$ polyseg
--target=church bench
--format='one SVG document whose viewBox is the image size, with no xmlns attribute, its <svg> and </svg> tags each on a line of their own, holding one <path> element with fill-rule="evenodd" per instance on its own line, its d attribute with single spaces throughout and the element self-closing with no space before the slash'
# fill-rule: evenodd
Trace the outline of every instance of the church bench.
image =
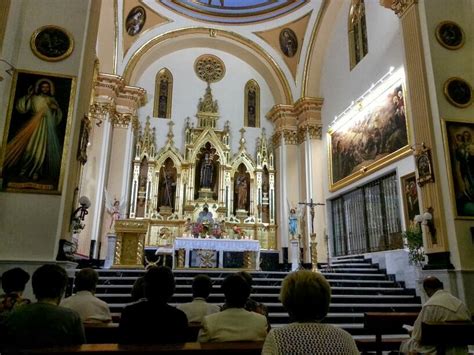
<svg viewBox="0 0 474 355">
<path fill-rule="evenodd" d="M 119 339 L 118 331 L 119 323 L 85 323 L 84 325 L 86 340 L 88 344 L 116 343 L 117 343 Z"/>
<path fill-rule="evenodd" d="M 117 343 L 119 340 L 119 323 L 85 323 L 84 326 L 87 344 L 94 344 Z M 189 323 L 187 341 L 192 342 L 197 341 L 198 334 L 201 327 L 201 323 Z"/>
<path fill-rule="evenodd" d="M 187 342 L 189 343 L 177 344 L 155 345 L 131 345 L 109 344 L 87 344 L 75 346 L 50 348 L 29 350 L 20 351 L 21 354 L 32 354 L 39 355 L 60 354 L 69 355 L 84 354 L 88 355 L 123 354 L 149 354 L 154 353 L 176 355 L 183 354 L 187 355 L 196 354 L 235 354 L 254 355 L 261 354 L 263 342 L 235 342 L 213 343 L 207 343 Z"/>
<path fill-rule="evenodd" d="M 422 334 L 421 343 L 427 345 L 435 345 L 437 349 L 437 354 L 444 354 L 447 346 L 463 346 L 474 345 L 474 323 L 467 321 L 452 321 L 448 322 L 422 322 Z"/>
<path fill-rule="evenodd" d="M 383 350 L 394 350 L 399 348 L 401 342 L 408 337 L 383 338 L 382 335 L 395 334 L 407 334 L 406 330 L 401 327 L 405 324 L 413 325 L 418 315 L 418 312 L 366 312 L 364 315 L 364 329 L 369 333 L 375 335 L 375 342 L 370 340 L 361 340 L 357 342 L 359 348 L 362 352 L 375 350 L 377 354 L 381 354 Z"/>
</svg>

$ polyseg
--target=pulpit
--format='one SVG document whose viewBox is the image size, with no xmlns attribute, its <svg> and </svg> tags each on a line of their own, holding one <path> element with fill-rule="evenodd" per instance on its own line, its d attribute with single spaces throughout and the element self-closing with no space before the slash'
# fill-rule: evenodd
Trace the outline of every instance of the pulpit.
<svg viewBox="0 0 474 355">
<path fill-rule="evenodd" d="M 115 225 L 116 239 L 113 268 L 144 268 L 143 264 L 145 240 L 145 236 L 148 230 L 148 226 L 149 222 L 144 220 L 116 220 Z"/>
</svg>

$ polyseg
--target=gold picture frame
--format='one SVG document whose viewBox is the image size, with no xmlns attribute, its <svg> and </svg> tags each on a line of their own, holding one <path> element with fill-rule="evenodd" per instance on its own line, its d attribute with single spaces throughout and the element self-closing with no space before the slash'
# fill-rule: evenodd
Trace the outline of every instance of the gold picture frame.
<svg viewBox="0 0 474 355">
<path fill-rule="evenodd" d="M 60 194 L 66 166 L 66 158 L 68 154 L 76 87 L 76 77 L 52 73 L 37 72 L 22 70 L 16 70 L 13 78 L 3 142 L 0 152 L 0 166 L 2 167 L 0 179 L 0 190 L 10 192 Z M 40 150 L 45 154 L 37 154 Z"/>
<path fill-rule="evenodd" d="M 330 191 L 333 192 L 350 184 L 402 158 L 411 154 L 409 128 L 406 116 L 406 109 L 404 104 L 406 95 L 402 79 L 397 79 L 382 90 L 366 104 L 361 103 L 357 104 L 346 114 L 338 119 L 344 123 L 336 123 L 328 130 L 328 154 Z M 378 138 L 378 147 L 369 148 L 367 143 L 375 135 L 381 135 L 380 129 L 383 129 L 385 137 Z M 398 134 L 397 144 L 391 144 L 389 148 L 383 141 L 388 142 L 388 137 L 393 134 Z M 379 133 L 374 131 L 373 126 L 378 126 Z M 374 120 L 378 120 L 378 124 L 374 125 Z M 366 153 L 371 150 L 370 154 Z M 355 132 L 363 132 L 362 134 Z"/>
<path fill-rule="evenodd" d="M 414 217 L 420 213 L 420 209 L 418 193 L 417 186 L 416 176 L 415 171 L 404 176 L 400 177 L 401 189 L 402 191 L 403 209 L 405 221 L 405 227 L 407 230 L 412 222 L 413 224 Z"/>
<path fill-rule="evenodd" d="M 474 120 L 450 119 L 442 119 L 442 127 L 444 150 L 447 166 L 449 188 L 451 193 L 453 213 L 456 219 L 465 219 L 474 220 L 474 180 L 468 170 L 473 169 L 474 151 L 473 135 L 474 135 Z M 467 148 L 468 145 L 473 148 Z"/>
<path fill-rule="evenodd" d="M 460 108 L 466 108 L 470 106 L 472 102 L 472 88 L 470 84 L 465 80 L 461 78 L 457 77 L 452 77 L 445 81 L 443 88 L 443 92 L 447 100 L 453 105 Z"/>
<path fill-rule="evenodd" d="M 440 22 L 436 28 L 435 33 L 437 41 L 444 47 L 450 50 L 455 50 L 460 48 L 464 45 L 465 41 L 465 35 L 463 29 L 456 23 L 452 21 L 444 21 Z"/>
<path fill-rule="evenodd" d="M 72 34 L 65 29 L 58 26 L 47 25 L 37 29 L 32 35 L 30 41 L 30 46 L 34 54 L 41 59 L 47 61 L 54 62 L 63 60 L 70 56 L 74 48 L 74 40 Z"/>
</svg>

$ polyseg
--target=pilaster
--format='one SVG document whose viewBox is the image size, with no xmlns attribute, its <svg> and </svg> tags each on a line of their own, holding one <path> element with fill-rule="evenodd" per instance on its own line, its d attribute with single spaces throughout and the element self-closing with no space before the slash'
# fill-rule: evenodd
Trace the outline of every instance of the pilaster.
<svg viewBox="0 0 474 355">
<path fill-rule="evenodd" d="M 449 257 L 449 251 L 447 229 L 442 198 L 442 192 L 439 180 L 435 180 L 444 169 L 440 168 L 438 160 L 438 153 L 435 148 L 434 120 L 431 110 L 424 53 L 418 2 L 417 0 L 380 0 L 382 6 L 392 9 L 401 21 L 405 51 L 405 64 L 408 98 L 412 124 L 415 146 L 424 145 L 431 150 L 433 170 L 435 181 L 427 183 L 420 187 L 422 207 L 422 212 L 432 208 L 433 221 L 436 231 L 435 235 L 431 235 L 428 227 L 423 228 L 425 250 L 428 255 L 428 268 L 452 268 Z"/>
</svg>

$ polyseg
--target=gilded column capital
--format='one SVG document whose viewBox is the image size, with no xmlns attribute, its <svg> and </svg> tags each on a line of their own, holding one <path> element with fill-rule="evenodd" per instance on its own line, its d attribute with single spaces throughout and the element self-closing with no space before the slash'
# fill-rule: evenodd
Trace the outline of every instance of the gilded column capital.
<svg viewBox="0 0 474 355">
<path fill-rule="evenodd" d="M 403 16 L 410 7 L 415 4 L 418 3 L 418 0 L 379 0 L 381 5 L 394 11 L 396 15 L 400 18 L 403 17 Z"/>
<path fill-rule="evenodd" d="M 145 104 L 146 100 L 146 91 L 142 88 L 129 86 L 125 86 L 120 92 L 115 102 L 116 102 L 115 112 L 112 118 L 112 122 L 115 127 L 127 128 L 131 123 L 135 131 L 138 127 L 138 108 Z"/>
<path fill-rule="evenodd" d="M 295 114 L 297 115 L 298 121 L 298 144 L 303 143 L 307 138 L 312 139 L 321 139 L 322 135 L 321 111 L 324 100 L 321 98 L 303 97 L 295 102 L 294 107 Z"/>
<path fill-rule="evenodd" d="M 284 144 L 297 144 L 297 117 L 294 111 L 294 105 L 283 105 L 281 104 L 273 106 L 266 116 L 268 119 L 274 123 L 274 134 L 272 137 L 272 141 L 275 147 L 279 146 L 281 143 L 281 137 L 283 136 L 284 140 Z"/>
<path fill-rule="evenodd" d="M 95 81 L 94 86 L 94 100 L 105 101 L 114 101 L 123 87 L 124 85 L 124 80 L 121 76 L 112 74 L 103 73 L 99 73 Z"/>
</svg>

